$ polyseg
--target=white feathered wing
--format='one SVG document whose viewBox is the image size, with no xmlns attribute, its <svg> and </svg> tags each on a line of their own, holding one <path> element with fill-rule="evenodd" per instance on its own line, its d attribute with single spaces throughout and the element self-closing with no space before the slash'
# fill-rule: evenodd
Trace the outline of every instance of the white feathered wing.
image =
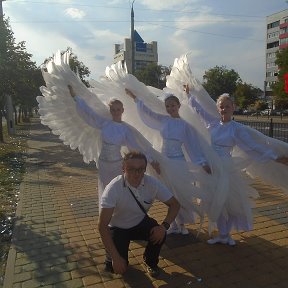
<svg viewBox="0 0 288 288">
<path fill-rule="evenodd" d="M 70 69 L 69 62 L 70 53 L 66 52 L 62 56 L 59 50 L 42 71 L 46 86 L 39 87 L 43 96 L 38 96 L 37 100 L 39 104 L 39 111 L 41 123 L 48 126 L 51 130 L 53 134 L 58 135 L 65 145 L 69 145 L 73 150 L 77 148 L 82 155 L 85 163 L 92 161 L 97 162 L 101 147 L 101 137 L 100 130 L 87 125 L 85 121 L 77 114 L 75 103 L 69 92 L 67 85 L 72 85 L 75 92 L 85 100 L 89 106 L 93 108 L 100 115 L 109 119 L 111 118 L 108 108 L 101 100 L 84 85 L 74 72 Z"/>
</svg>

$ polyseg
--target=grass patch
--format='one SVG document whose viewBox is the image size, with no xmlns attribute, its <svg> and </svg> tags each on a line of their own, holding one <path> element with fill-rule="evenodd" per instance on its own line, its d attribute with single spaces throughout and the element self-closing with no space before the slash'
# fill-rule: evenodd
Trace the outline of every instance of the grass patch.
<svg viewBox="0 0 288 288">
<path fill-rule="evenodd" d="M 0 288 L 3 283 L 7 258 L 11 241 L 13 225 L 15 218 L 15 214 L 19 197 L 19 187 L 25 171 L 24 163 L 25 163 L 25 138 L 20 136 L 26 131 L 21 130 L 21 126 L 16 127 L 16 135 L 11 137 L 7 135 L 7 131 L 4 126 L 4 135 L 5 143 L 0 143 L 0 244 Z"/>
</svg>

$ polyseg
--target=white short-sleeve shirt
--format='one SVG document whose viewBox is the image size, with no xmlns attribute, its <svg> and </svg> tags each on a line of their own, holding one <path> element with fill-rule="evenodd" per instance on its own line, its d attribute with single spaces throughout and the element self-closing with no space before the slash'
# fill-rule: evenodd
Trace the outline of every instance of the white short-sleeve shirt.
<svg viewBox="0 0 288 288">
<path fill-rule="evenodd" d="M 125 181 L 123 176 L 119 175 L 110 182 L 106 187 L 102 195 L 101 202 L 101 208 L 115 208 L 109 225 L 121 228 L 127 229 L 135 226 L 141 222 L 145 215 L 131 194 Z M 160 181 L 155 178 L 145 174 L 142 181 L 138 188 L 129 187 L 136 197 L 141 203 L 147 212 L 155 200 L 156 199 L 163 202 L 168 201 L 173 195 L 168 188 L 163 185 Z"/>
</svg>

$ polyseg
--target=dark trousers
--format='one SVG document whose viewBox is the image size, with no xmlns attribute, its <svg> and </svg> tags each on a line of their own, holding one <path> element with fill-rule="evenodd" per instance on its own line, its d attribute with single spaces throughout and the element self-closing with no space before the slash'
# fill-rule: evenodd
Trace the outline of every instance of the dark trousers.
<svg viewBox="0 0 288 288">
<path fill-rule="evenodd" d="M 158 264 L 160 251 L 162 246 L 165 241 L 165 237 L 162 242 L 163 243 L 157 244 L 153 244 L 150 240 L 150 232 L 152 228 L 159 225 L 155 219 L 145 216 L 143 220 L 137 225 L 133 227 L 128 229 L 124 229 L 116 227 L 111 227 L 110 229 L 112 234 L 112 238 L 115 246 L 120 255 L 126 260 L 128 265 L 128 253 L 129 245 L 131 240 L 143 240 L 148 241 L 147 245 L 144 252 L 143 258 L 147 265 L 154 267 Z"/>
</svg>

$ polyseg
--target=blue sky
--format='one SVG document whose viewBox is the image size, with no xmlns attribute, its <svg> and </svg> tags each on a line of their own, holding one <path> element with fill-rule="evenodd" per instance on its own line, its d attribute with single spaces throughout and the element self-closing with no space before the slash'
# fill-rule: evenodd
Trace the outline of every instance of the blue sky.
<svg viewBox="0 0 288 288">
<path fill-rule="evenodd" d="M 136 0 L 134 4 L 135 20 L 135 28 L 146 42 L 158 41 L 159 64 L 168 66 L 173 64 L 175 58 L 190 51 L 191 57 L 191 67 L 197 77 L 201 82 L 205 71 L 216 66 L 224 65 L 229 69 L 233 69 L 238 72 L 243 81 L 263 89 L 265 73 L 265 46 L 266 16 L 287 9 L 288 5 L 285 0 L 140 0 Z M 2 5 L 5 16 L 9 17 L 11 26 L 17 42 L 26 40 L 26 46 L 29 53 L 33 54 L 33 60 L 39 65 L 48 57 L 53 55 L 57 50 L 64 50 L 69 46 L 78 57 L 91 71 L 91 77 L 97 80 L 99 76 L 104 75 L 105 67 L 112 64 L 114 51 L 114 44 L 123 42 L 123 39 L 130 36 L 130 14 L 131 0 L 77 0 L 33 0 L 29 1 L 21 0 L 5 0 Z"/>
</svg>

